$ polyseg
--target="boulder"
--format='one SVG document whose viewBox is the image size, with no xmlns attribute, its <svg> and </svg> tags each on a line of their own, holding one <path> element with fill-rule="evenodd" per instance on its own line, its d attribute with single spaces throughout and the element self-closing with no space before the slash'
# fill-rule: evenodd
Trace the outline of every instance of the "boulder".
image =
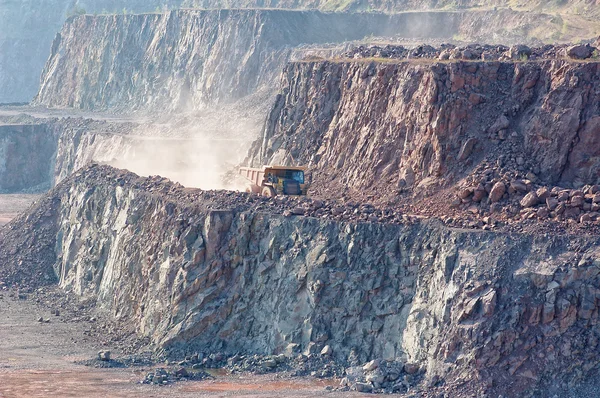
<svg viewBox="0 0 600 398">
<path fill-rule="evenodd" d="M 545 187 L 540 187 L 536 192 L 537 197 L 538 195 L 539 200 L 543 202 L 547 200 L 550 196 L 550 191 Z"/>
<path fill-rule="evenodd" d="M 333 350 L 331 346 L 330 345 L 326 345 L 320 352 L 322 356 L 330 356 L 333 354 Z"/>
<path fill-rule="evenodd" d="M 506 185 L 502 182 L 500 181 L 495 184 L 492 189 L 490 193 L 489 198 L 490 203 L 495 203 L 501 200 L 506 191 Z"/>
<path fill-rule="evenodd" d="M 531 50 L 528 46 L 522 45 L 515 45 L 510 48 L 508 52 L 508 56 L 510 59 L 517 60 L 530 56 L 532 51 Z"/>
<path fill-rule="evenodd" d="M 520 202 L 521 206 L 525 208 L 528 208 L 533 207 L 539 203 L 539 199 L 536 193 L 534 192 L 529 192 Z"/>
<path fill-rule="evenodd" d="M 515 180 L 511 182 L 510 187 L 516 192 L 524 193 L 528 191 L 526 183 L 522 180 Z"/>
<path fill-rule="evenodd" d="M 477 143 L 477 139 L 475 138 L 469 138 L 462 146 L 457 158 L 458 161 L 465 161 L 471 154 Z"/>
<path fill-rule="evenodd" d="M 587 59 L 591 57 L 595 49 L 595 48 L 588 44 L 583 45 L 578 45 L 572 46 L 567 49 L 567 55 L 572 58 L 577 59 Z"/>
<path fill-rule="evenodd" d="M 572 207 L 576 207 L 579 208 L 583 206 L 584 202 L 584 197 L 580 196 L 575 196 L 571 198 L 570 204 Z"/>
</svg>

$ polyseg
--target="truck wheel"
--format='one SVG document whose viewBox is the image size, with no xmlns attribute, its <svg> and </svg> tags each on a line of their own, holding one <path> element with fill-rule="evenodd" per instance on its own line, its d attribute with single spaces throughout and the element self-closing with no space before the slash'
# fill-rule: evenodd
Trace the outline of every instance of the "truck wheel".
<svg viewBox="0 0 600 398">
<path fill-rule="evenodd" d="M 264 186 L 262 190 L 262 196 L 268 197 L 272 197 L 276 196 L 275 190 L 272 187 L 268 186 Z"/>
</svg>

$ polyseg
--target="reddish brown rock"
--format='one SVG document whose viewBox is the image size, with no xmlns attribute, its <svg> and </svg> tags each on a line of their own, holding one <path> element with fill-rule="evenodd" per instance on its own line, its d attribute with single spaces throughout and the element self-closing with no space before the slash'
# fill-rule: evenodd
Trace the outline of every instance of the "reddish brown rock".
<svg viewBox="0 0 600 398">
<path fill-rule="evenodd" d="M 541 202 L 547 201 L 545 200 L 550 197 L 550 191 L 545 187 L 541 187 L 543 188 L 539 188 L 536 192 L 536 194 Z"/>
<path fill-rule="evenodd" d="M 525 208 L 529 208 L 535 206 L 539 203 L 539 199 L 535 192 L 529 192 L 520 202 L 521 206 Z"/>
<path fill-rule="evenodd" d="M 501 200 L 506 191 L 506 185 L 502 182 L 500 181 L 495 184 L 492 189 L 490 193 L 489 199 L 490 203 L 495 203 Z"/>
</svg>

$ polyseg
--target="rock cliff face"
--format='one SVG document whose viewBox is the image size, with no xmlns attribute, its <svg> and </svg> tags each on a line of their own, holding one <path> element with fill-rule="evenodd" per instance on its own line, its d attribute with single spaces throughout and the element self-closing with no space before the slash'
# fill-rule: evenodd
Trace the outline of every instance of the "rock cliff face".
<svg viewBox="0 0 600 398">
<path fill-rule="evenodd" d="M 435 221 L 401 224 L 359 223 L 282 215 L 243 194 L 191 191 L 157 179 L 145 179 L 106 167 L 94 166 L 76 174 L 58 186 L 31 211 L 0 231 L 0 278 L 10 277 L 10 266 L 19 262 L 23 269 L 36 269 L 40 275 L 48 275 L 52 264 L 61 287 L 90 298 L 124 322 L 134 322 L 141 334 L 166 347 L 178 348 L 183 342 L 195 349 L 258 353 L 282 352 L 293 343 L 304 349 L 331 345 L 338 360 L 345 361 L 351 350 L 363 361 L 373 358 L 400 358 L 420 364 L 432 384 L 442 376 L 460 383 L 470 381 L 485 384 L 488 391 L 520 393 L 538 386 L 562 387 L 563 383 L 583 381 L 598 368 L 598 310 L 600 299 L 598 238 L 579 236 L 547 237 L 447 229 Z M 35 251 L 19 246 L 36 239 Z M 38 223 L 40 228 L 23 228 Z"/>
<path fill-rule="evenodd" d="M 92 14 L 152 12 L 180 7 L 198 7 L 211 9 L 232 8 L 272 8 L 305 9 L 317 8 L 330 11 L 393 11 L 441 9 L 453 10 L 457 7 L 510 6 L 507 1 L 467 1 L 463 2 L 447 1 L 386 1 L 284 0 L 143 0 L 0 0 L 0 11 L 0 103 L 13 102 L 28 102 L 34 97 L 39 87 L 40 74 L 49 55 L 53 39 L 68 15 L 83 11 Z M 455 35 L 466 40 L 481 38 L 496 40 L 516 32 L 521 41 L 535 37 L 552 41 L 571 39 L 575 34 L 577 39 L 592 37 L 593 33 L 598 34 L 598 27 L 584 18 L 597 16 L 600 9 L 593 0 L 575 0 L 557 4 L 538 1 L 525 4 L 526 8 L 554 13 L 558 10 L 572 14 L 563 18 L 529 13 L 514 13 L 504 10 L 505 15 L 490 21 L 498 26 L 494 36 L 485 34 L 489 20 L 483 25 L 474 21 L 473 26 L 484 29 L 471 35 L 472 31 L 458 32 L 446 38 L 451 39 Z M 477 12 L 473 16 L 477 19 Z"/>
<path fill-rule="evenodd" d="M 39 77 L 50 52 L 52 40 L 62 25 L 68 14 L 72 13 L 76 8 L 90 13 L 111 12 L 122 13 L 124 8 L 131 12 L 154 11 L 157 6 L 161 7 L 165 4 L 171 6 L 178 6 L 181 2 L 150 0 L 139 1 L 131 0 L 96 0 L 92 1 L 62 0 L 0 0 L 0 103 L 13 102 L 29 102 L 35 95 L 39 88 Z"/>
<path fill-rule="evenodd" d="M 28 191 L 44 191 L 52 187 L 54 163 L 57 146 L 57 134 L 52 128 L 45 124 L 32 125 L 0 125 L 0 193 Z"/>
<path fill-rule="evenodd" d="M 574 63 L 562 60 L 531 62 L 380 62 L 362 61 L 300 62 L 288 65 L 283 75 L 283 88 L 269 116 L 261 139 L 255 143 L 250 158 L 255 164 L 286 163 L 308 164 L 315 171 L 317 187 L 326 187 L 332 184 L 374 194 L 394 196 L 399 188 L 407 186 L 417 191 L 452 185 L 482 162 L 515 164 L 515 158 L 521 158 L 519 169 L 533 172 L 548 183 L 579 186 L 600 183 L 598 172 L 600 148 L 595 141 L 600 115 L 600 84 L 597 78 L 600 68 L 598 63 Z"/>
<path fill-rule="evenodd" d="M 41 87 L 34 103 L 55 107 L 73 107 L 85 109 L 116 109 L 135 110 L 144 109 L 179 110 L 200 109 L 210 104 L 227 103 L 264 89 L 270 93 L 274 89 L 273 84 L 290 55 L 293 48 L 302 44 L 339 42 L 361 39 L 367 36 L 448 37 L 455 31 L 459 18 L 436 13 L 388 15 L 371 13 L 351 14 L 320 13 L 316 11 L 228 10 L 195 11 L 188 10 L 157 14 L 106 16 L 82 16 L 70 19 L 55 40 L 41 80 Z M 417 18 L 420 24 L 412 23 Z"/>
</svg>

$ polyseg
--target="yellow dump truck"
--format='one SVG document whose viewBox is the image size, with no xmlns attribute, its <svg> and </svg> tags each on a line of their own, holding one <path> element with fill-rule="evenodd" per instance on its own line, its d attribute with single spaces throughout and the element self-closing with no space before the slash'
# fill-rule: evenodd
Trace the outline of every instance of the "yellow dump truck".
<svg viewBox="0 0 600 398">
<path fill-rule="evenodd" d="M 261 194 L 264 196 L 272 197 L 278 195 L 306 195 L 309 185 L 308 181 L 305 180 L 306 167 L 272 166 L 265 166 L 261 168 L 254 168 L 240 167 L 239 174 L 249 180 L 250 184 L 245 192 Z"/>
</svg>

